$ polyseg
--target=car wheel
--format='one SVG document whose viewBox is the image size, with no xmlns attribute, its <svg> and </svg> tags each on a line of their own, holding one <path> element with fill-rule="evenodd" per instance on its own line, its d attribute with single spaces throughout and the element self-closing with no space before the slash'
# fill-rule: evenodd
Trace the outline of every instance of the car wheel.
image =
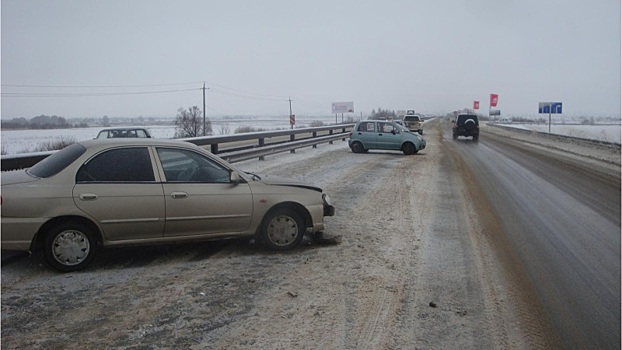
<svg viewBox="0 0 622 350">
<path fill-rule="evenodd" d="M 471 131 L 475 129 L 476 127 L 476 122 L 472 119 L 468 119 L 464 122 L 464 126 L 466 130 Z"/>
<path fill-rule="evenodd" d="M 418 130 L 418 133 L 421 135 L 423 135 L 423 130 Z"/>
<path fill-rule="evenodd" d="M 406 143 L 402 146 L 402 150 L 405 155 L 411 155 L 415 153 L 416 151 L 415 145 L 409 142 L 407 143 Z"/>
<path fill-rule="evenodd" d="M 363 143 L 358 142 L 354 142 L 351 147 L 352 152 L 355 153 L 363 153 L 365 150 L 362 144 Z"/>
<path fill-rule="evenodd" d="M 281 208 L 268 213 L 264 220 L 260 231 L 262 240 L 270 248 L 276 250 L 287 250 L 296 247 L 303 239 L 305 232 L 305 227 L 303 221 L 295 211 L 287 208 Z"/>
<path fill-rule="evenodd" d="M 93 232 L 89 227 L 81 223 L 73 221 L 69 221 L 58 225 L 49 230 L 45 238 L 44 247 L 44 255 L 48 263 L 53 267 L 61 271 L 66 272 L 76 271 L 82 269 L 87 266 L 94 257 L 97 243 Z"/>
<path fill-rule="evenodd" d="M 479 135 L 473 135 L 473 141 L 478 141 L 479 137 Z"/>
<path fill-rule="evenodd" d="M 458 136 L 457 134 L 453 134 L 453 140 L 455 140 L 459 137 Z"/>
</svg>

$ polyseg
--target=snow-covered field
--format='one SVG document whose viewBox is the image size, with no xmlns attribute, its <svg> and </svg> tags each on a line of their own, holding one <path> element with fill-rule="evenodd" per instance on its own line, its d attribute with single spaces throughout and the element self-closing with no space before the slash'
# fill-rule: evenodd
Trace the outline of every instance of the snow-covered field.
<svg viewBox="0 0 622 350">
<path fill-rule="evenodd" d="M 72 142 L 93 139 L 103 127 L 89 127 L 84 128 L 41 130 L 0 130 L 0 137 L 3 153 L 8 154 L 13 154 L 34 152 L 42 143 L 46 144 L 61 141 L 68 141 Z M 239 127 L 251 127 L 264 130 L 273 130 L 290 128 L 289 117 L 235 117 L 237 118 L 215 119 L 211 120 L 214 135 L 231 134 Z M 173 138 L 175 134 L 175 125 L 140 126 L 148 129 L 153 138 Z M 314 122 L 321 122 L 326 125 L 335 123 L 335 116 L 311 117 L 303 117 L 296 118 L 296 127 L 307 127 Z M 341 117 L 340 115 L 337 122 L 341 123 Z"/>
<path fill-rule="evenodd" d="M 621 125 L 573 125 L 553 124 L 551 127 L 551 134 L 556 134 L 587 139 L 618 143 L 621 143 Z M 505 126 L 547 133 L 549 132 L 549 125 L 513 124 L 503 125 Z"/>
</svg>

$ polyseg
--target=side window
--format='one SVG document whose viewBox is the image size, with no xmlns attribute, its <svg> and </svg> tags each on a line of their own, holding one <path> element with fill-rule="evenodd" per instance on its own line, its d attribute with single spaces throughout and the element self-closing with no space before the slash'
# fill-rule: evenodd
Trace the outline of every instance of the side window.
<svg viewBox="0 0 622 350">
<path fill-rule="evenodd" d="M 373 132 L 374 130 L 374 123 L 372 122 L 364 122 L 359 125 L 358 131 L 369 132 Z"/>
<path fill-rule="evenodd" d="M 211 183 L 226 183 L 230 182 L 230 170 L 224 167 L 205 156 L 192 151 L 179 149 L 158 148 L 157 152 L 160 159 L 167 182 L 188 182 Z"/>
<path fill-rule="evenodd" d="M 391 124 L 385 123 L 379 123 L 379 132 L 385 133 L 389 133 L 393 131 L 394 129 L 394 128 Z"/>
<path fill-rule="evenodd" d="M 79 170 L 76 177 L 76 182 L 80 183 L 97 182 L 154 182 L 155 180 L 150 155 L 148 149 L 144 147 L 138 148 L 122 148 L 110 150 L 97 155 L 86 162 Z"/>
</svg>

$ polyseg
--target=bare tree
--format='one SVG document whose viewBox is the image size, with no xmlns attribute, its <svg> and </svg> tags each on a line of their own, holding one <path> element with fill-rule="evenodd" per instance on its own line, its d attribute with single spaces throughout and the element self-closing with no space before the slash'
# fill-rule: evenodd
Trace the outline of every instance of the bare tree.
<svg viewBox="0 0 622 350">
<path fill-rule="evenodd" d="M 220 126 L 218 130 L 220 135 L 228 135 L 230 132 L 230 127 L 227 125 L 223 125 L 225 124 L 221 125 Z"/>
<path fill-rule="evenodd" d="M 212 129 L 211 122 L 207 117 L 205 124 L 205 134 L 203 131 L 203 119 L 201 110 L 197 106 L 193 106 L 186 109 L 180 107 L 175 121 L 176 129 L 175 137 L 177 138 L 194 137 L 212 134 Z"/>
</svg>

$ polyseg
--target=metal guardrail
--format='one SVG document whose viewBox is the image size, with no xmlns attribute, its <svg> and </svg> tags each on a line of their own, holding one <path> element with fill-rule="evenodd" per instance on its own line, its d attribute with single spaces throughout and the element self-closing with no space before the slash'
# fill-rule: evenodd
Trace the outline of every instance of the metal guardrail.
<svg viewBox="0 0 622 350">
<path fill-rule="evenodd" d="M 315 147 L 319 144 L 332 142 L 341 139 L 345 141 L 354 125 L 352 123 L 318 127 L 281 130 L 218 136 L 199 137 L 179 139 L 203 147 L 208 148 L 213 153 L 230 162 L 237 162 L 254 158 L 262 160 L 265 156 L 288 151 L 293 152 L 297 149 L 311 146 Z M 1 170 L 5 171 L 21 169 L 30 167 L 56 151 L 9 155 L 0 156 Z"/>
<path fill-rule="evenodd" d="M 621 150 L 621 144 L 619 143 L 604 141 L 593 139 L 589 139 L 551 133 L 535 131 L 533 130 L 521 129 L 508 126 L 490 123 L 486 124 L 490 126 L 525 134 L 537 135 L 537 136 L 553 140 L 561 141 L 566 142 L 571 141 L 576 143 L 580 143 L 591 146 L 595 146 L 611 148 Z"/>
</svg>

